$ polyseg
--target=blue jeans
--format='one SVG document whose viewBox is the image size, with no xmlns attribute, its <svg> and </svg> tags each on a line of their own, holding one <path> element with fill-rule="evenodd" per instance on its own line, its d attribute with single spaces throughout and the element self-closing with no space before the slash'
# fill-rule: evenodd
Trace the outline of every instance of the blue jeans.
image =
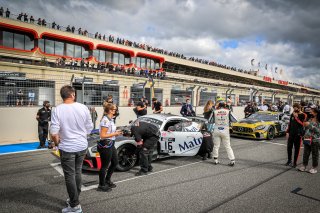
<svg viewBox="0 0 320 213">
<path fill-rule="evenodd" d="M 87 149 L 85 149 L 85 150 L 77 152 L 67 152 L 60 150 L 59 149 L 60 153 L 61 164 L 64 174 L 66 186 L 70 201 L 70 206 L 73 207 L 77 206 L 80 202 L 79 201 L 79 196 L 81 192 L 82 179 L 81 177 L 83 161 L 87 151 Z"/>
</svg>

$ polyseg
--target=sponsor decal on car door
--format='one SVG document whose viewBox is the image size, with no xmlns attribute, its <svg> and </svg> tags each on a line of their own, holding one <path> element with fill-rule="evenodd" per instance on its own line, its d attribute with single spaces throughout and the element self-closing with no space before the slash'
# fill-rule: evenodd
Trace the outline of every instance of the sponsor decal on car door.
<svg viewBox="0 0 320 213">
<path fill-rule="evenodd" d="M 171 156 L 195 156 L 198 152 L 202 143 L 203 139 L 203 136 L 201 132 L 166 132 L 168 133 L 163 132 L 162 135 L 161 148 L 161 152 L 163 153 L 167 153 Z"/>
</svg>

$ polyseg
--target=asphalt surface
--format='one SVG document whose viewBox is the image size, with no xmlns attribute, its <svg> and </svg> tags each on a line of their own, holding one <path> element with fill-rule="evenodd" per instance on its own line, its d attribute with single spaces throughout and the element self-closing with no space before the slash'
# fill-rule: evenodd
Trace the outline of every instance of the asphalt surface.
<svg viewBox="0 0 320 213">
<path fill-rule="evenodd" d="M 147 176 L 135 177 L 134 173 L 138 171 L 138 166 L 128 172 L 116 172 L 113 176 L 113 181 L 117 183 L 117 187 L 111 192 L 106 193 L 96 191 L 99 175 L 95 172 L 83 172 L 83 191 L 80 196 L 82 208 L 84 212 L 180 212 L 312 212 L 320 212 L 320 181 L 319 174 L 310 174 L 306 172 L 299 172 L 295 169 L 283 165 L 286 161 L 286 143 L 285 138 L 278 138 L 271 142 L 232 138 L 232 145 L 236 158 L 236 165 L 232 167 L 227 166 L 228 160 L 224 148 L 220 147 L 220 165 L 213 165 L 212 160 L 203 161 L 197 157 L 179 157 L 163 159 L 153 162 L 154 172 Z M 60 169 L 59 161 L 47 150 L 35 152 L 4 155 L 0 156 L 0 212 L 60 212 L 65 205 L 67 195 L 63 176 L 59 173 Z M 301 149 L 299 162 L 300 164 L 303 150 Z"/>
</svg>

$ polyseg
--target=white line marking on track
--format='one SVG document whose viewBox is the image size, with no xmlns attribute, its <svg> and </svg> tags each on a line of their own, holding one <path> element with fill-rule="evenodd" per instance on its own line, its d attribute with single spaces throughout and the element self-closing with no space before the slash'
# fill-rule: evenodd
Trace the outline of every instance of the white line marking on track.
<svg viewBox="0 0 320 213">
<path fill-rule="evenodd" d="M 197 162 L 196 162 L 180 166 L 179 166 L 172 168 L 167 169 L 155 172 L 153 172 L 147 175 L 139 176 L 134 177 L 130 178 L 115 182 L 116 184 L 129 181 L 150 176 L 165 172 L 181 168 L 186 167 L 192 165 L 194 165 L 202 162 L 204 161 L 199 161 Z M 96 185 L 92 185 L 87 187 L 83 187 L 82 186 L 81 191 L 86 191 L 97 188 L 98 186 L 98 184 L 94 184 Z"/>
<path fill-rule="evenodd" d="M 155 172 L 153 172 L 147 175 L 139 176 L 134 177 L 130 178 L 115 182 L 116 183 L 120 183 L 128 181 L 145 177 L 168 171 L 185 167 L 192 165 L 194 165 L 202 162 L 203 161 L 199 161 L 192 163 L 167 169 Z M 61 163 L 51 163 L 50 165 L 62 176 L 64 176 L 63 171 L 61 165 Z M 96 185 L 92 185 L 85 187 L 87 186 L 82 185 L 81 190 L 82 191 L 86 191 L 94 189 L 98 187 L 98 184 L 94 184 Z"/>
<path fill-rule="evenodd" d="M 277 145 L 284 146 L 288 146 L 285 144 L 278 143 L 272 142 L 262 141 L 258 141 L 256 142 L 265 143 Z"/>
<path fill-rule="evenodd" d="M 49 164 L 62 176 L 64 176 L 63 169 L 62 171 L 61 163 L 51 163 L 53 164 Z"/>
<path fill-rule="evenodd" d="M 30 150 L 22 151 L 12 152 L 4 153 L 0 153 L 0 156 L 3 155 L 17 154 L 21 153 L 32 152 L 47 151 L 49 150 L 47 149 L 39 149 L 35 150 Z"/>
<path fill-rule="evenodd" d="M 139 176 L 134 177 L 130 178 L 115 182 L 116 184 L 125 182 L 133 180 L 150 176 L 165 172 L 181 168 L 197 164 L 202 162 L 204 161 L 199 161 L 192 163 L 167 169 L 161 170 L 162 171 L 153 172 L 147 175 Z M 63 171 L 61 167 L 61 163 L 52 163 L 51 166 L 56 170 L 63 176 Z M 96 185 L 84 186 L 82 185 L 81 191 L 86 191 L 94 189 L 98 187 L 98 184 L 94 184 Z M 285 144 L 277 143 L 273 142 L 261 141 L 256 141 L 254 142 L 265 143 L 270 144 L 284 146 L 288 146 Z"/>
</svg>

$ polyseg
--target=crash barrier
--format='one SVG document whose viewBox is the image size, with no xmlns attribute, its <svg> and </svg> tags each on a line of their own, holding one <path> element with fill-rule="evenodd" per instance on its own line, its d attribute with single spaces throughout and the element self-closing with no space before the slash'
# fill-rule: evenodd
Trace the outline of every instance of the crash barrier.
<svg viewBox="0 0 320 213">
<path fill-rule="evenodd" d="M 34 141 L 38 141 L 38 136 L 37 121 L 35 118 L 38 108 L 36 107 L 16 108 L 18 107 L 12 108 L 1 108 L 0 113 L 0 127 L 1 125 L 0 132 L 1 137 L 0 140 L 0 145 L 5 144 L 20 143 Z M 128 124 L 130 120 L 136 119 L 136 115 L 133 111 L 133 107 L 119 107 L 120 116 L 116 120 L 117 126 L 122 126 Z M 169 113 L 179 115 L 180 107 L 164 107 L 164 113 Z M 240 119 L 244 117 L 243 111 L 245 107 L 234 107 L 234 113 L 237 118 Z M 98 116 L 96 123 L 96 127 L 98 127 L 103 111 L 102 107 L 96 107 L 96 109 Z M 203 111 L 203 107 L 197 107 L 196 110 L 197 115 L 202 115 Z M 148 110 L 148 114 L 152 114 L 152 110 L 149 106 Z"/>
</svg>

